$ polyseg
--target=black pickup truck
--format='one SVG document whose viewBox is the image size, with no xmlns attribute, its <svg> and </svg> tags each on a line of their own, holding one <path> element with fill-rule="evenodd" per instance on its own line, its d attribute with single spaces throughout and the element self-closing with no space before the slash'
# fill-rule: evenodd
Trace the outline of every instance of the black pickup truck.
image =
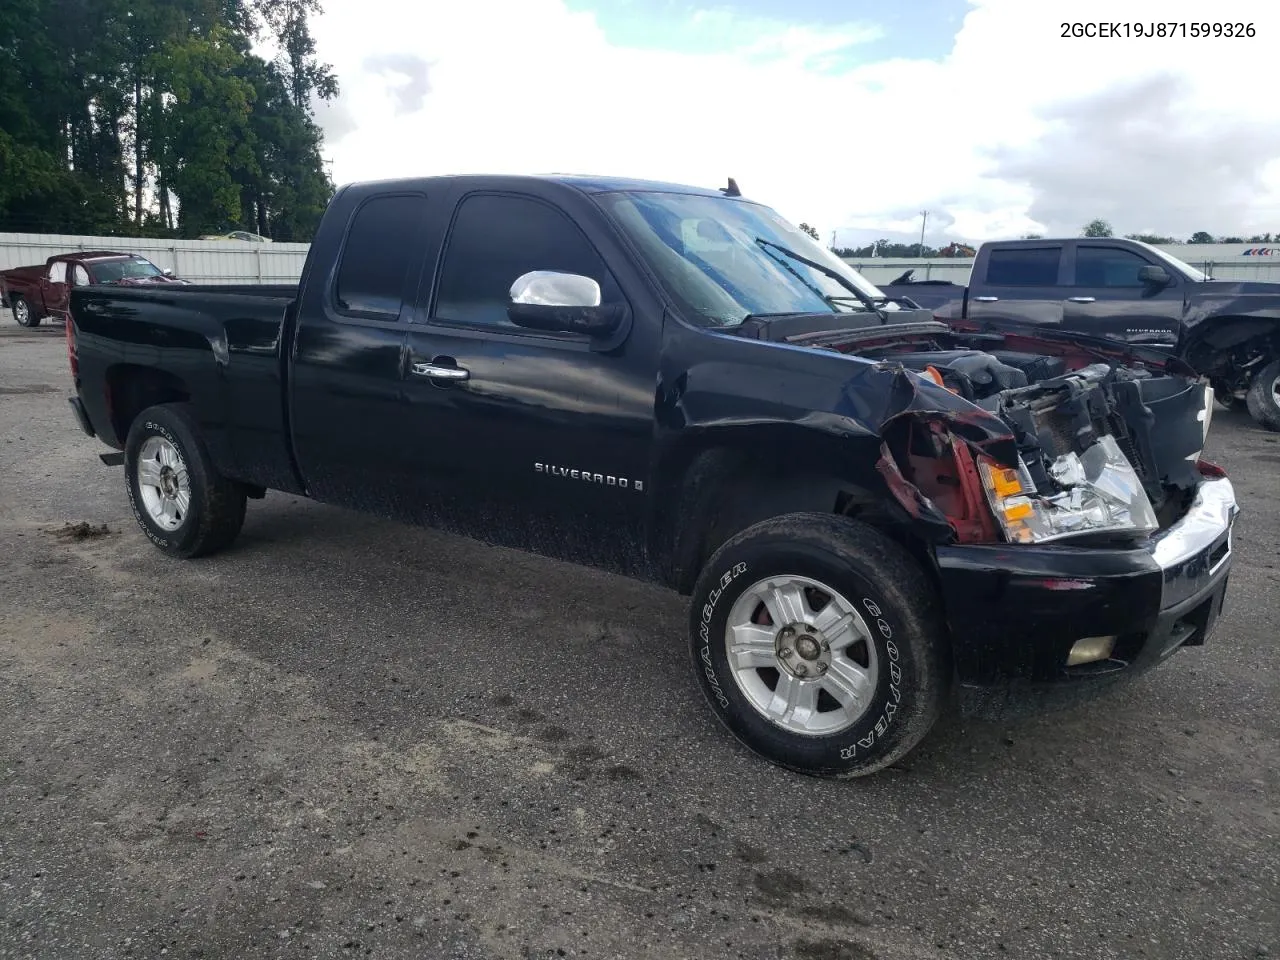
<svg viewBox="0 0 1280 960">
<path fill-rule="evenodd" d="M 1131 239 L 1103 238 L 1001 241 L 984 244 L 978 249 L 968 287 L 946 281 L 912 280 L 912 270 L 882 289 L 892 297 L 905 297 L 961 329 L 983 329 L 1022 324 L 1166 346 L 1211 380 L 1219 399 L 1228 406 L 1244 405 L 1259 424 L 1280 432 L 1280 283 L 1215 280 L 1156 247 Z"/>
<path fill-rule="evenodd" d="M 873 772 L 905 754 L 924 736 L 956 690 L 1084 691 L 1136 673 L 1209 636 L 1225 595 L 1236 505 L 1230 480 L 1201 454 L 1213 401 L 1209 387 L 1166 355 L 1082 337 L 958 334 L 923 311 L 903 309 L 768 208 L 742 198 L 733 184 L 720 191 L 611 179 L 563 177 L 451 177 L 349 185 L 325 213 L 298 287 L 75 288 L 67 336 L 79 425 L 113 449 L 137 523 L 160 550 L 187 559 L 229 546 L 242 526 L 247 501 L 276 489 L 661 583 L 692 597 L 689 641 L 697 676 L 716 716 L 748 746 L 774 762 L 809 773 L 844 777 Z"/>
</svg>

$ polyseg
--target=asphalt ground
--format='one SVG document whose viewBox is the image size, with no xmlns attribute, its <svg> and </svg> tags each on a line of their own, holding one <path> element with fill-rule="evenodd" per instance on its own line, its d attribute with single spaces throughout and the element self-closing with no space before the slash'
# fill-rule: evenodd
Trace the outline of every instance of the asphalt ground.
<svg viewBox="0 0 1280 960">
<path fill-rule="evenodd" d="M 1226 614 L 1207 646 L 1185 651 L 1123 689 L 1070 710 L 999 723 L 948 716 L 905 764 L 869 779 L 829 783 L 778 770 L 747 753 L 716 724 L 696 687 L 686 646 L 684 601 L 651 586 L 274 494 L 251 504 L 244 532 L 232 550 L 198 562 L 171 561 L 150 545 L 130 517 L 120 467 L 104 467 L 71 416 L 61 327 L 22 330 L 0 317 L 0 957 L 77 957 L 752 958 L 824 960 L 1045 957 L 1249 958 L 1280 955 L 1278 738 L 1280 611 L 1280 437 L 1219 408 L 1208 453 L 1231 472 L 1242 507 Z"/>
</svg>

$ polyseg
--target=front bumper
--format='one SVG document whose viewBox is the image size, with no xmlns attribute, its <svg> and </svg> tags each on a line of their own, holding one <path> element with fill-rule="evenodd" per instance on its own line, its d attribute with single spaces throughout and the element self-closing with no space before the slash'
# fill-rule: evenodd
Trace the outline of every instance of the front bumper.
<svg viewBox="0 0 1280 960">
<path fill-rule="evenodd" d="M 1089 686 L 1094 681 L 1142 672 L 1181 647 L 1204 644 L 1221 612 L 1232 560 L 1232 529 L 1238 510 L 1231 482 L 1224 477 L 1202 480 L 1189 511 L 1180 521 L 1138 547 L 1117 549 L 1046 545 L 956 545 L 936 547 L 936 557 L 959 680 L 967 686 L 994 686 L 1012 683 Z M 1110 659 L 1068 667 L 1068 654 L 1078 639 L 1105 636 L 1117 638 Z"/>
</svg>

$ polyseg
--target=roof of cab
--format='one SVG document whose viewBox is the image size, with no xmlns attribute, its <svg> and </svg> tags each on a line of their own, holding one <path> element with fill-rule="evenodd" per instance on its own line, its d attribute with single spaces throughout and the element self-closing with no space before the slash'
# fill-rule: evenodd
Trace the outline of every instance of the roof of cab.
<svg viewBox="0 0 1280 960">
<path fill-rule="evenodd" d="M 688 194 L 716 197 L 724 197 L 722 190 L 663 182 L 617 177 L 568 174 L 518 175 L 490 174 L 467 174 L 357 182 L 347 185 L 364 191 L 371 188 L 377 189 L 421 187 L 424 182 L 439 181 L 463 182 L 465 186 L 472 186 L 477 188 L 507 186 L 523 181 L 554 183 L 574 188 L 584 193 L 635 192 L 643 191 Z"/>
</svg>

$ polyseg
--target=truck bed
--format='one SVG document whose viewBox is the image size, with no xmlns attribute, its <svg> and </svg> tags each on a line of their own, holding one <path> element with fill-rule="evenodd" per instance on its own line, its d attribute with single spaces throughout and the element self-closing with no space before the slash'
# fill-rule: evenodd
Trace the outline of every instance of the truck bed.
<svg viewBox="0 0 1280 960">
<path fill-rule="evenodd" d="M 191 402 L 201 419 L 212 454 L 227 475 L 257 485 L 299 489 L 288 449 L 284 391 L 288 309 L 297 294 L 296 285 L 174 285 L 161 288 L 97 286 L 72 289 L 71 307 L 77 376 L 89 415 L 104 443 L 122 450 L 127 438 L 123 427 L 138 411 L 132 409 L 130 392 L 115 389 L 119 382 L 138 383 L 139 371 L 151 382 L 172 373 L 174 398 Z"/>
</svg>

